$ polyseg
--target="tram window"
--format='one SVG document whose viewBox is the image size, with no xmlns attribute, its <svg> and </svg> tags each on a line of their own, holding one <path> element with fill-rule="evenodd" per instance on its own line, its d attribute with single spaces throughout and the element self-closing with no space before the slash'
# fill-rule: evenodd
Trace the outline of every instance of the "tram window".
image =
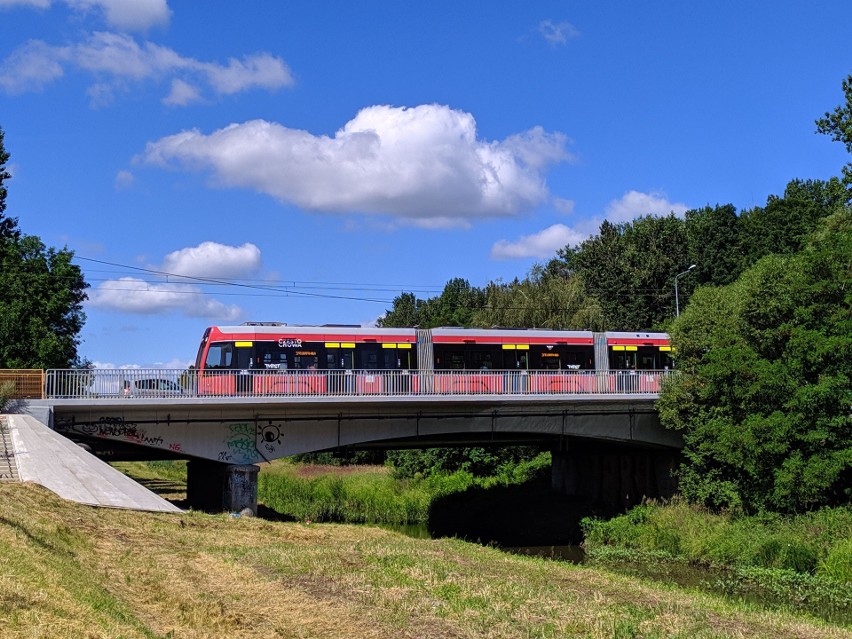
<svg viewBox="0 0 852 639">
<path fill-rule="evenodd" d="M 233 344 L 214 344 L 209 347 L 205 363 L 205 369 L 231 368 L 233 357 Z"/>
<path fill-rule="evenodd" d="M 490 370 L 494 368 L 493 364 L 492 355 L 490 352 L 472 352 L 471 357 L 472 369 L 483 370 Z"/>
<path fill-rule="evenodd" d="M 635 364 L 634 360 L 635 352 L 627 351 L 610 351 L 610 368 L 614 370 L 625 370 L 633 368 Z"/>
<path fill-rule="evenodd" d="M 561 367 L 561 358 L 558 353 L 546 352 L 548 353 L 541 353 L 541 361 L 540 368 L 544 370 L 559 370 Z"/>
<path fill-rule="evenodd" d="M 644 354 L 639 357 L 639 363 L 637 368 L 641 370 L 654 370 L 657 368 L 655 364 L 655 357 L 651 354 Z"/>
<path fill-rule="evenodd" d="M 448 368 L 455 370 L 461 370 L 465 369 L 465 360 L 463 352 L 452 352 L 448 354 L 449 358 L 449 364 Z"/>
<path fill-rule="evenodd" d="M 398 362 L 397 355 L 395 350 L 386 349 L 382 351 L 383 357 L 383 368 L 386 370 L 393 370 L 399 368 Z"/>
<path fill-rule="evenodd" d="M 576 351 L 570 351 L 565 354 L 564 365 L 564 369 L 575 370 L 593 368 L 592 359 L 582 352 Z"/>
<path fill-rule="evenodd" d="M 276 346 L 270 345 L 260 348 L 256 359 L 255 368 L 277 370 L 287 370 L 288 366 L 288 362 L 287 353 Z"/>
<path fill-rule="evenodd" d="M 326 351 L 327 364 L 327 368 L 331 370 L 342 369 L 350 370 L 354 369 L 355 359 L 353 350 L 345 349 L 330 349 Z"/>
<path fill-rule="evenodd" d="M 298 370 L 312 370 L 317 369 L 319 360 L 315 351 L 296 351 L 293 358 L 294 368 Z"/>
<path fill-rule="evenodd" d="M 360 356 L 361 368 L 365 370 L 376 370 L 380 369 L 377 349 L 368 347 L 361 351 Z"/>
</svg>

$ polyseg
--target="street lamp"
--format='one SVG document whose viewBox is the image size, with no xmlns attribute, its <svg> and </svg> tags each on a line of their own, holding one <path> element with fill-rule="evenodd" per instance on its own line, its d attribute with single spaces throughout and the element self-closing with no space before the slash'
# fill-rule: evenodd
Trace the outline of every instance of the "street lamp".
<svg viewBox="0 0 852 639">
<path fill-rule="evenodd" d="M 675 275 L 674 281 L 675 289 L 676 311 L 676 317 L 679 317 L 679 310 L 678 287 L 678 277 L 688 274 L 691 271 L 696 268 L 697 264 L 693 264 L 684 271 Z"/>
</svg>

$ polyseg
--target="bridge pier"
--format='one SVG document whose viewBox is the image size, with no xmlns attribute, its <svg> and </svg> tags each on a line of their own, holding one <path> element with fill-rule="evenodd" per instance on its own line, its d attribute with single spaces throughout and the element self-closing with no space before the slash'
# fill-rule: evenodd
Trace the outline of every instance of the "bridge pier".
<svg viewBox="0 0 852 639">
<path fill-rule="evenodd" d="M 552 451 L 551 485 L 555 492 L 601 506 L 609 510 L 623 510 L 639 503 L 645 498 L 664 499 L 672 497 L 677 489 L 677 483 L 672 474 L 678 463 L 678 453 L 674 451 L 623 450 L 607 451 L 576 448 L 569 450 Z"/>
<path fill-rule="evenodd" d="M 253 514 L 257 514 L 257 486 L 259 467 L 255 465 L 234 465 L 201 459 L 191 459 L 187 465 L 187 501 L 190 507 L 210 512 L 241 512 L 248 508 Z"/>
</svg>

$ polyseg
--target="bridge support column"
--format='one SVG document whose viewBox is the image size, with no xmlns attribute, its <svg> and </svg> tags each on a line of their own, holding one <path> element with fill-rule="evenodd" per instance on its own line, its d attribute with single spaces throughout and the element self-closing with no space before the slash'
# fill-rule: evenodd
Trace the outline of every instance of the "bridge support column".
<svg viewBox="0 0 852 639">
<path fill-rule="evenodd" d="M 255 515 L 257 511 L 257 482 L 259 467 L 255 465 L 231 465 L 207 460 L 195 459 L 187 463 L 187 500 L 190 507 L 210 512 L 241 512 L 247 508 Z"/>
<path fill-rule="evenodd" d="M 621 510 L 640 503 L 643 498 L 671 498 L 677 490 L 677 483 L 671 474 L 678 461 L 678 453 L 658 451 L 632 451 L 604 452 L 579 448 L 567 451 L 552 451 L 551 488 L 556 492 L 613 510 Z"/>
</svg>

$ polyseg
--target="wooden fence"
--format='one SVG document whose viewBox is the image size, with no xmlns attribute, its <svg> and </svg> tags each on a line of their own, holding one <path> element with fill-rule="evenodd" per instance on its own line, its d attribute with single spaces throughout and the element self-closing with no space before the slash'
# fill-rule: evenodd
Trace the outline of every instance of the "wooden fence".
<svg viewBox="0 0 852 639">
<path fill-rule="evenodd" d="M 43 397 L 45 374 L 43 370 L 37 369 L 0 369 L 0 393 L 4 394 L 5 388 L 7 384 L 11 383 L 11 393 L 8 399 L 42 399 Z"/>
</svg>

